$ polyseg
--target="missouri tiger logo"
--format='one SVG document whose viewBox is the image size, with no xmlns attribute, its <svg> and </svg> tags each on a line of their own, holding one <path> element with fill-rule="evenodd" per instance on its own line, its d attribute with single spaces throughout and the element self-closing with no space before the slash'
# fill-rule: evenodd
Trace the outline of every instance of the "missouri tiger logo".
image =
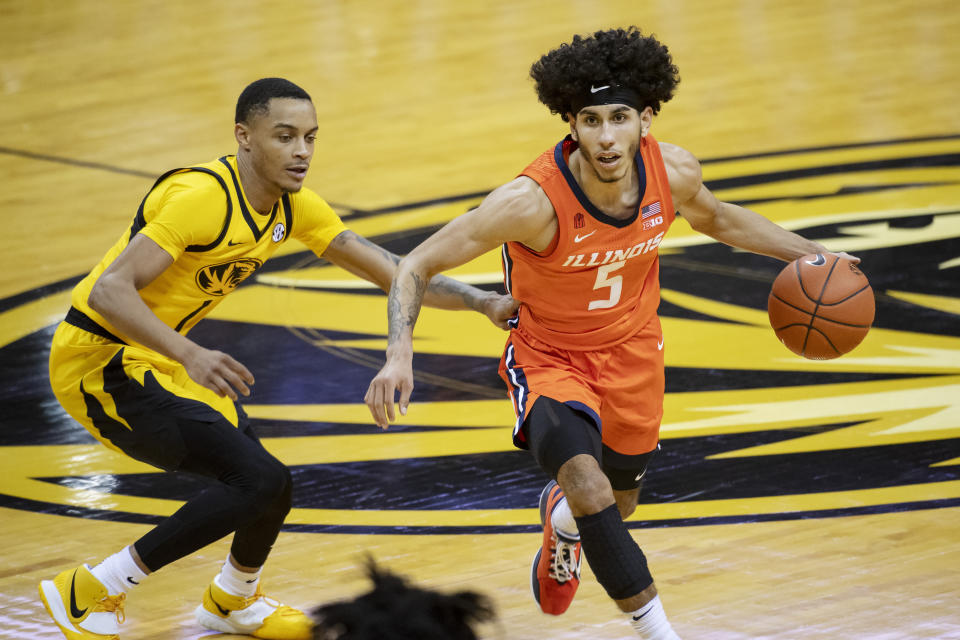
<svg viewBox="0 0 960 640">
<path fill-rule="evenodd" d="M 666 387 L 660 451 L 653 456 L 631 527 L 667 527 L 833 517 L 960 506 L 960 254 L 960 182 L 943 177 L 960 172 L 960 135 L 926 141 L 893 141 L 776 153 L 776 172 L 736 173 L 743 166 L 760 167 L 737 158 L 703 163 L 707 186 L 723 200 L 742 203 L 804 236 L 857 256 L 877 296 L 875 326 L 856 350 L 832 361 L 807 361 L 784 349 L 769 326 L 765 302 L 781 262 L 725 247 L 677 223 L 659 245 L 662 301 L 658 309 L 666 341 Z M 385 433 L 373 426 L 362 396 L 382 362 L 386 341 L 386 299 L 365 283 L 303 250 L 266 261 L 243 260 L 207 267 L 197 274 L 197 285 L 217 296 L 239 287 L 189 333 L 197 342 L 237 357 L 257 378 L 243 407 L 263 444 L 290 468 L 296 485 L 287 531 L 350 533 L 510 533 L 540 531 L 538 496 L 547 479 L 528 453 L 512 447 L 513 409 L 496 367 L 507 336 L 480 314 L 423 308 L 416 334 L 415 388 L 408 413 Z M 164 473 L 106 449 L 60 409 L 46 384 L 23 384 L 24 371 L 41 381 L 56 318 L 70 305 L 69 285 L 0 300 L 0 362 L 18 363 L 0 371 L 2 507 L 138 523 L 155 523 L 205 486 L 186 475 Z M 435 231 L 435 221 L 458 215 L 479 201 L 476 195 L 374 211 L 340 211 L 347 225 L 376 214 L 391 234 L 372 238 L 396 254 L 405 254 Z M 499 255 L 494 251 L 450 275 L 491 288 L 503 280 Z M 899 168 L 910 171 L 909 183 L 901 182 Z"/>
<path fill-rule="evenodd" d="M 197 272 L 196 281 L 199 288 L 210 295 L 223 296 L 233 291 L 246 279 L 263 265 L 262 261 L 252 258 L 245 258 L 228 262 L 204 267 Z"/>
</svg>

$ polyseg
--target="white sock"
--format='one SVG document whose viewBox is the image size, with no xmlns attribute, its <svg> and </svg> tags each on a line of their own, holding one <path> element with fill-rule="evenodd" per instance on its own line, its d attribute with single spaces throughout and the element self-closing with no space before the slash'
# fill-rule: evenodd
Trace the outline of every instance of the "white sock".
<svg viewBox="0 0 960 640">
<path fill-rule="evenodd" d="M 552 512 L 551 519 L 554 529 L 569 538 L 579 539 L 579 534 L 578 527 L 570 509 L 566 498 L 564 497 Z"/>
<path fill-rule="evenodd" d="M 245 572 L 235 568 L 228 557 L 215 581 L 219 587 L 223 589 L 232 595 L 247 597 L 254 595 L 256 590 L 262 568 L 258 568 L 256 572 Z"/>
<path fill-rule="evenodd" d="M 110 556 L 91 569 L 91 573 L 106 587 L 109 594 L 114 595 L 129 591 L 142 582 L 148 576 L 139 567 L 134 560 L 129 546 Z"/>
<path fill-rule="evenodd" d="M 652 600 L 638 610 L 625 613 L 634 629 L 646 640 L 680 640 L 679 636 L 675 633 L 665 615 L 659 596 L 655 596 Z"/>
</svg>

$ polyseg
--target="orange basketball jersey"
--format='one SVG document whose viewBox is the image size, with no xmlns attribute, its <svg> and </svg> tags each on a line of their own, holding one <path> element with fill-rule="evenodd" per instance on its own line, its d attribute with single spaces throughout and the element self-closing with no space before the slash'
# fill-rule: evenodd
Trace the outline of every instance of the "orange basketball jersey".
<svg viewBox="0 0 960 640">
<path fill-rule="evenodd" d="M 644 327 L 655 314 L 659 303 L 658 247 L 675 216 L 668 179 L 658 143 L 649 135 L 643 138 L 635 159 L 640 185 L 640 198 L 634 215 L 622 220 L 607 216 L 590 202 L 576 181 L 568 165 L 569 156 L 578 146 L 569 136 L 544 153 L 526 168 L 521 175 L 530 177 L 540 185 L 552 203 L 558 220 L 558 232 L 552 249 L 538 254 L 521 243 L 509 242 L 502 249 L 505 286 L 513 297 L 521 302 L 518 317 L 510 323 L 513 328 L 547 344 L 567 350 L 601 349 L 622 342 Z"/>
</svg>

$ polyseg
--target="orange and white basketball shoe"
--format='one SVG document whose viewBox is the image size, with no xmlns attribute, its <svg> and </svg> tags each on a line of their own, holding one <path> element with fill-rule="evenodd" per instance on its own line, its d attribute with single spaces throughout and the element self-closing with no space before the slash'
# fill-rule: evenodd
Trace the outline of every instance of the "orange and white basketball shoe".
<svg viewBox="0 0 960 640">
<path fill-rule="evenodd" d="M 313 623 L 305 613 L 280 603 L 264 595 L 258 584 L 256 593 L 251 597 L 236 596 L 228 593 L 213 580 L 205 591 L 202 604 L 195 610 L 196 621 L 202 626 L 209 629 L 234 634 L 248 635 L 267 640 L 311 640 L 312 636 Z"/>
<path fill-rule="evenodd" d="M 581 546 L 579 536 L 572 538 L 555 530 L 551 518 L 553 511 L 566 498 L 556 481 L 551 481 L 541 493 L 539 504 L 540 516 L 543 527 L 543 541 L 533 560 L 531 575 L 531 584 L 534 598 L 544 613 L 559 615 L 566 611 L 573 599 L 580 582 Z"/>
<path fill-rule="evenodd" d="M 39 594 L 46 610 L 68 640 L 118 640 L 119 625 L 124 621 L 124 606 L 126 594 L 109 595 L 107 589 L 91 572 L 87 564 L 73 569 L 64 571 L 51 580 L 42 581 L 39 586 Z"/>
</svg>

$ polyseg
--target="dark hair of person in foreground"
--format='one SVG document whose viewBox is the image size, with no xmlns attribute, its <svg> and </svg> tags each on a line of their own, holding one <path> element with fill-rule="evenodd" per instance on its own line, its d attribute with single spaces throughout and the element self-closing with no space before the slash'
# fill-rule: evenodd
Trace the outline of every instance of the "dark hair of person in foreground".
<svg viewBox="0 0 960 640">
<path fill-rule="evenodd" d="M 378 567 L 371 557 L 366 560 L 367 573 L 373 584 L 372 590 L 351 600 L 330 603 L 318 607 L 311 612 L 315 621 L 314 640 L 477 640 L 474 625 L 492 620 L 496 617 L 493 603 L 487 596 L 473 591 L 464 591 L 448 594 L 414 586 L 407 579 Z"/>
</svg>

